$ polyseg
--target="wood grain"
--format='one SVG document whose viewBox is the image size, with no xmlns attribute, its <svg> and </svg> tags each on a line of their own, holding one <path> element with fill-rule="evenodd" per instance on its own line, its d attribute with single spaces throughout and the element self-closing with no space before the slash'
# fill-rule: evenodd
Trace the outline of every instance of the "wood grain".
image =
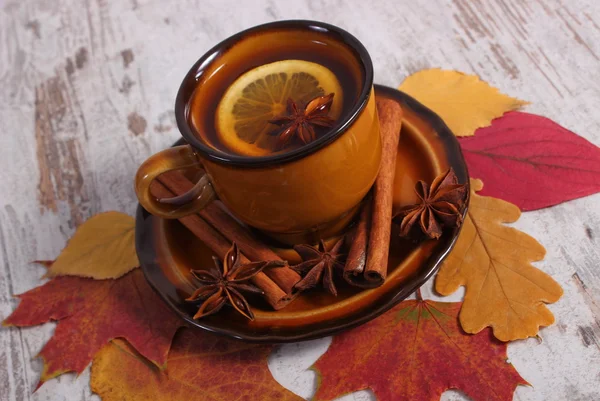
<svg viewBox="0 0 600 401">
<path fill-rule="evenodd" d="M 96 212 L 118 210 L 132 214 L 136 204 L 131 177 L 142 160 L 179 138 L 172 110 L 179 82 L 195 60 L 215 43 L 244 28 L 276 19 L 305 18 L 327 21 L 350 31 L 364 43 L 374 60 L 376 82 L 396 87 L 409 73 L 434 66 L 474 73 L 509 94 L 532 102 L 526 111 L 544 115 L 600 146 L 600 2 L 593 0 L 442 0 L 420 1 L 299 0 L 292 2 L 222 0 L 218 1 L 94 0 L 2 0 L 0 10 L 0 318 L 6 317 L 17 305 L 12 295 L 39 285 L 44 268 L 30 264 L 30 260 L 55 258 L 77 225 Z M 596 401 L 600 399 L 600 194 L 539 211 L 523 214 L 516 227 L 536 237 L 548 250 L 547 258 L 537 266 L 557 279 L 565 290 L 565 297 L 551 306 L 558 323 L 541 331 L 542 342 L 533 339 L 509 345 L 510 360 L 532 386 L 517 389 L 514 400 Z M 37 393 L 31 395 L 42 366 L 34 358 L 53 331 L 52 325 L 23 330 L 0 328 L 0 400 L 98 400 L 90 393 L 87 372 L 77 379 L 69 374 L 47 383 Z M 307 368 L 326 349 L 329 339 L 283 346 L 272 357 L 269 365 L 276 378 L 285 386 L 307 398 L 314 394 L 315 376 Z M 341 398 L 347 400 L 374 400 L 371 394 L 364 391 Z M 448 391 L 441 400 L 467 400 L 460 392 Z"/>
</svg>

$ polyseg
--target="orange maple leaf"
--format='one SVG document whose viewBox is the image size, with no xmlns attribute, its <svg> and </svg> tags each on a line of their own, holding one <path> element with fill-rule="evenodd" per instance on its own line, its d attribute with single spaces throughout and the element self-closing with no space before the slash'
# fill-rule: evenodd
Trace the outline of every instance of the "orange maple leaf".
<svg viewBox="0 0 600 401">
<path fill-rule="evenodd" d="M 129 401 L 155 400 L 159 394 L 161 401 L 201 400 L 210 401 L 226 400 L 303 401 L 300 397 L 287 390 L 275 381 L 268 369 L 267 360 L 273 346 L 252 344 L 225 339 L 206 332 L 188 329 L 184 329 L 176 337 L 168 357 L 168 371 L 162 372 L 151 366 L 123 340 L 116 340 L 102 349 L 93 360 L 91 378 L 91 388 L 105 401 L 120 401 L 125 399 Z"/>
<path fill-rule="evenodd" d="M 112 339 L 119 337 L 125 338 L 145 357 L 161 368 L 165 367 L 168 351 L 173 337 L 178 328 L 184 325 L 183 321 L 174 315 L 147 284 L 139 268 L 118 279 L 98 280 L 67 276 L 55 278 L 43 285 L 18 296 L 22 301 L 15 311 L 2 324 L 6 326 L 29 326 L 41 324 L 52 320 L 59 321 L 54 334 L 38 355 L 45 361 L 38 388 L 46 381 L 68 371 L 82 372 L 99 349 Z"/>
<path fill-rule="evenodd" d="M 313 366 L 319 376 L 319 385 L 314 400 L 331 400 L 349 392 L 370 388 L 376 394 L 378 401 L 437 401 L 445 390 L 452 388 L 461 390 L 475 400 L 502 401 L 511 401 L 517 384 L 528 384 L 507 361 L 507 345 L 493 338 L 489 329 L 475 335 L 468 335 L 460 328 L 457 317 L 461 304 L 417 300 L 403 302 L 386 314 L 358 328 L 335 337 L 329 349 Z"/>
</svg>

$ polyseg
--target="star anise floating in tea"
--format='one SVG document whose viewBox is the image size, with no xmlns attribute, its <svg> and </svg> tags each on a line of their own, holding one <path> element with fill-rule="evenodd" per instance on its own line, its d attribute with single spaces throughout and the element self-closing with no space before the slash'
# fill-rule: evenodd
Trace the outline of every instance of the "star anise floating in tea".
<svg viewBox="0 0 600 401">
<path fill-rule="evenodd" d="M 467 189 L 466 184 L 460 184 L 452 168 L 435 178 L 429 187 L 424 181 L 419 181 L 415 186 L 415 191 L 420 200 L 417 204 L 402 208 L 393 219 L 400 225 L 400 235 L 406 237 L 412 235 L 417 227 L 429 238 L 437 239 L 441 236 L 443 228 L 457 227 L 462 224 L 462 210 L 465 202 Z"/>
<path fill-rule="evenodd" d="M 278 136 L 279 143 L 280 147 L 285 147 L 295 136 L 304 144 L 308 144 L 316 139 L 315 126 L 330 128 L 334 125 L 334 120 L 328 116 L 334 97 L 334 93 L 330 93 L 329 95 L 316 97 L 307 103 L 305 107 L 302 107 L 290 98 L 287 102 L 287 109 L 285 113 L 269 121 L 271 123 L 280 126 L 280 130 L 275 131 L 270 134 Z"/>
<path fill-rule="evenodd" d="M 344 265 L 341 261 L 342 256 L 340 252 L 343 241 L 343 237 L 337 241 L 330 251 L 327 251 L 324 243 L 321 239 L 317 248 L 307 245 L 296 245 L 294 248 L 303 260 L 300 264 L 290 267 L 304 277 L 294 287 L 301 291 L 316 287 L 321 281 L 323 286 L 332 294 L 337 296 L 337 290 L 334 283 L 334 269 L 343 269 Z"/>
<path fill-rule="evenodd" d="M 255 319 L 253 313 L 242 292 L 257 294 L 263 294 L 262 290 L 247 282 L 253 277 L 267 267 L 282 267 L 285 263 L 281 261 L 264 261 L 244 263 L 238 247 L 234 242 L 222 261 L 213 256 L 214 266 L 207 270 L 191 270 L 192 275 L 197 279 L 200 285 L 186 301 L 200 303 L 199 308 L 193 319 L 198 319 L 216 313 L 226 304 L 230 305 L 241 314 L 251 320 Z"/>
</svg>

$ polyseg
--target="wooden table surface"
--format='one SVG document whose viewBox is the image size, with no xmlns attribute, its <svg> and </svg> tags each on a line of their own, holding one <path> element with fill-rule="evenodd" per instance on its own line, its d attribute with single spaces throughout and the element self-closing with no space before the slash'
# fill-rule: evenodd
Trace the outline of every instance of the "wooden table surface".
<svg viewBox="0 0 600 401">
<path fill-rule="evenodd" d="M 170 145 L 178 136 L 173 114 L 174 99 L 180 80 L 194 61 L 217 42 L 242 29 L 272 20 L 296 18 L 319 19 L 342 27 L 360 38 L 372 55 L 377 83 L 396 86 L 408 75 L 424 68 L 440 67 L 474 73 L 506 93 L 533 102 L 525 110 L 547 116 L 600 146 L 600 2 L 596 0 L 485 0 L 340 1 L 318 0 L 275 1 L 43 0 L 0 0 L 0 318 L 7 317 L 19 302 L 11 296 L 39 285 L 44 268 L 30 264 L 31 260 L 55 258 L 77 226 L 92 214 L 114 209 L 133 214 L 136 203 L 131 181 L 137 166 L 151 153 Z M 532 386 L 517 388 L 514 400 L 600 401 L 600 194 L 544 210 L 525 213 L 515 226 L 535 237 L 548 249 L 547 257 L 536 265 L 553 276 L 565 288 L 564 298 L 549 307 L 556 316 L 556 324 L 541 331 L 542 342 L 534 338 L 509 344 L 509 359 Z M 97 400 L 88 387 L 89 369 L 78 378 L 68 374 L 49 382 L 32 395 L 42 367 L 35 356 L 54 331 L 53 324 L 28 329 L 0 328 L 0 400 Z M 306 369 L 327 349 L 330 338 L 280 347 L 268 361 L 276 380 L 307 399 L 315 392 L 315 375 Z M 344 400 L 371 400 L 375 398 L 366 390 L 340 398 Z M 467 400 L 460 392 L 447 391 L 442 400 Z M 434 297 L 429 284 L 423 295 Z M 460 299 L 460 294 L 445 299 Z"/>
</svg>

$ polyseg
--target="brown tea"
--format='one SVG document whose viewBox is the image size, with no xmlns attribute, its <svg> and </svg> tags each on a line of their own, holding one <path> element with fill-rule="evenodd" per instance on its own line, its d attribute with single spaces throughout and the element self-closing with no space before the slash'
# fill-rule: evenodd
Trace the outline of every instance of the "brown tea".
<svg viewBox="0 0 600 401">
<path fill-rule="evenodd" d="M 356 106 L 365 75 L 357 60 L 357 56 L 350 47 L 317 31 L 282 29 L 281 31 L 258 33 L 245 37 L 222 53 L 206 67 L 189 103 L 187 113 L 188 119 L 197 136 L 208 146 L 226 153 L 252 157 L 266 156 L 296 149 L 326 134 L 348 119 L 348 115 Z"/>
</svg>

